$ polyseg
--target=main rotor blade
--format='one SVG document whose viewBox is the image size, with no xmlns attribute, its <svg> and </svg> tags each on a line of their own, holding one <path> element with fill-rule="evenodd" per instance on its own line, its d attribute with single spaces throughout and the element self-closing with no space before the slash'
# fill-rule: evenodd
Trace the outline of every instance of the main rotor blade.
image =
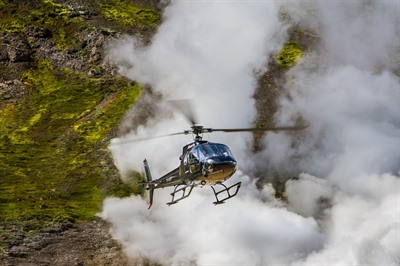
<svg viewBox="0 0 400 266">
<path fill-rule="evenodd" d="M 170 103 L 180 112 L 187 118 L 192 125 L 196 125 L 198 121 L 197 122 L 197 118 L 193 109 L 193 103 L 191 100 L 187 99 L 182 99 L 180 100 L 173 100 L 167 101 Z"/>
<path fill-rule="evenodd" d="M 183 131 L 185 132 L 181 132 L 169 134 L 164 135 L 156 136 L 141 138 L 134 139 L 128 140 L 122 140 L 115 143 L 113 143 L 109 146 L 117 146 L 126 144 L 131 143 L 148 140 L 160 138 L 171 136 L 180 135 L 185 135 L 190 133 L 191 132 Z"/>
<path fill-rule="evenodd" d="M 242 128 L 222 129 L 211 129 L 211 132 L 217 132 L 215 131 L 226 132 L 255 132 L 274 131 L 291 131 L 302 130 L 308 127 L 309 126 L 293 126 L 289 127 L 269 127 L 249 128 Z"/>
</svg>

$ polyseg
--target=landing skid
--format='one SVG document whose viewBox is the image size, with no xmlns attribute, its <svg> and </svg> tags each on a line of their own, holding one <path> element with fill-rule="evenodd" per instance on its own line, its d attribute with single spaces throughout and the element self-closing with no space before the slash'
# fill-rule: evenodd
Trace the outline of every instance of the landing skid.
<svg viewBox="0 0 400 266">
<path fill-rule="evenodd" d="M 191 193 L 193 189 L 194 185 L 192 184 L 188 184 L 190 185 L 185 185 L 182 187 L 178 189 L 179 186 L 183 186 L 181 185 L 177 185 L 174 187 L 174 191 L 171 194 L 172 198 L 171 202 L 167 203 L 168 206 L 172 205 L 177 203 L 183 199 L 187 198 Z M 177 196 L 181 196 L 177 199 L 175 199 L 175 196 L 178 194 L 176 193 L 181 193 Z"/>
<path fill-rule="evenodd" d="M 213 202 L 214 205 L 217 205 L 225 203 L 225 200 L 227 200 L 237 195 L 238 192 L 241 185 L 241 182 L 239 182 L 229 187 L 227 187 L 223 184 L 218 184 L 224 187 L 223 189 L 217 192 L 216 191 L 213 185 L 210 187 L 212 188 L 217 201 Z M 223 193 L 226 192 L 226 197 L 222 199 L 219 199 L 218 196 L 221 193 Z M 235 191 L 231 195 L 230 191 L 231 189 Z M 235 189 L 236 187 L 236 191 Z"/>
</svg>

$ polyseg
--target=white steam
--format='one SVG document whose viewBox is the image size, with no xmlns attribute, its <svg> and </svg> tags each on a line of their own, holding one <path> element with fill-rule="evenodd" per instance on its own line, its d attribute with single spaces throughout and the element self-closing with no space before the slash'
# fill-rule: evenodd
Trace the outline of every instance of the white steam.
<svg viewBox="0 0 400 266">
<path fill-rule="evenodd" d="M 190 197 L 171 207 L 165 205 L 170 199 L 170 189 L 156 190 L 154 207 L 148 212 L 146 202 L 138 196 L 122 199 L 106 198 L 101 216 L 112 223 L 112 234 L 123 246 L 128 255 L 135 259 L 142 258 L 164 265 L 261 265 L 282 264 L 307 265 L 398 265 L 400 261 L 400 86 L 399 78 L 400 26 L 399 1 L 298 1 L 294 2 L 252 1 L 174 1 L 165 9 L 163 23 L 149 45 L 144 47 L 134 38 L 126 36 L 113 45 L 109 56 L 120 68 L 120 73 L 134 80 L 149 84 L 157 91 L 163 94 L 164 99 L 194 98 L 200 124 L 212 127 L 249 127 L 256 116 L 252 98 L 256 80 L 254 73 L 263 71 L 269 56 L 281 47 L 286 35 L 287 25 L 279 20 L 280 14 L 288 14 L 292 23 L 310 31 L 320 39 L 317 49 L 304 55 L 301 62 L 287 72 L 285 88 L 290 97 L 280 99 L 280 110 L 276 117 L 277 124 L 292 124 L 301 116 L 310 126 L 299 140 L 288 134 L 269 134 L 264 138 L 265 150 L 255 156 L 250 153 L 247 144 L 251 139 L 249 134 L 211 135 L 210 140 L 227 143 L 236 155 L 241 169 L 250 162 L 266 172 L 301 174 L 298 179 L 287 181 L 286 188 L 288 203 L 284 204 L 275 199 L 273 187 L 266 185 L 260 190 L 256 189 L 255 180 L 239 170 L 228 182 L 242 181 L 243 185 L 238 195 L 224 205 L 215 207 L 211 205 L 214 196 L 210 188 L 194 189 Z M 181 147 L 192 140 L 188 135 L 111 147 L 117 167 L 124 173 L 130 170 L 141 171 L 144 156 L 149 160 L 154 176 L 160 175 L 177 166 Z M 137 138 L 178 132 L 189 127 L 185 119 L 162 103 L 156 116 L 125 138 Z"/>
<path fill-rule="evenodd" d="M 105 203 L 106 207 L 102 215 L 113 224 L 113 236 L 123 244 L 128 254 L 134 258 L 146 257 L 164 265 L 187 265 L 191 263 L 202 265 L 264 265 L 276 263 L 287 263 L 298 259 L 320 247 L 323 237 L 318 231 L 317 225 L 314 219 L 303 217 L 274 206 L 273 202 L 267 204 L 260 199 L 272 199 L 272 188 L 266 187 L 261 191 L 255 190 L 254 185 L 245 175 L 242 179 L 245 184 L 240 199 L 229 202 L 229 207 L 220 208 L 212 206 L 210 202 L 213 196 L 211 190 L 199 189 L 187 200 L 181 202 L 178 207 L 167 208 L 164 204 L 158 204 L 149 212 L 146 205 L 140 197 L 134 197 L 127 199 L 107 199 Z"/>
<path fill-rule="evenodd" d="M 149 45 L 144 47 L 136 38 L 126 36 L 112 45 L 108 57 L 119 66 L 120 73 L 132 79 L 151 86 L 163 95 L 164 101 L 179 99 L 193 99 L 198 122 L 207 127 L 219 128 L 248 127 L 254 119 L 255 113 L 253 94 L 256 81 L 255 72 L 263 71 L 266 60 L 271 53 L 280 49 L 284 41 L 285 31 L 277 16 L 278 11 L 276 6 L 270 3 L 256 2 L 250 4 L 243 2 L 228 3 L 224 2 L 203 2 L 175 1 L 165 9 L 163 23 Z M 128 169 L 141 169 L 139 165 L 145 156 L 151 163 L 156 162 L 157 166 L 154 170 L 158 175 L 177 165 L 182 146 L 192 140 L 191 136 L 162 139 L 120 147 L 112 148 L 116 163 L 119 169 L 124 172 Z M 127 136 L 127 138 L 139 138 L 183 131 L 190 126 L 180 114 L 173 114 L 168 117 L 163 113 L 159 113 L 146 127 L 140 127 L 134 136 Z M 248 156 L 243 156 L 250 134 L 239 134 L 221 135 L 215 132 L 212 136 L 214 142 L 224 141 L 231 147 L 238 158 L 246 162 Z"/>
</svg>

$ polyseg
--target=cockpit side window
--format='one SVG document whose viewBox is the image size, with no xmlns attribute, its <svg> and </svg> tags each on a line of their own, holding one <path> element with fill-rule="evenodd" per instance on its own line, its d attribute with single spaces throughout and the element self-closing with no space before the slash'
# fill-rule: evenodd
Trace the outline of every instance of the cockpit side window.
<svg viewBox="0 0 400 266">
<path fill-rule="evenodd" d="M 199 160 L 199 152 L 198 147 L 194 147 L 189 153 L 189 163 L 191 163 L 198 162 Z"/>
<path fill-rule="evenodd" d="M 193 152 L 193 156 L 194 156 L 199 160 L 201 161 L 202 160 L 205 158 L 204 153 L 201 149 L 200 146 L 197 146 L 193 148 L 191 152 L 192 154 Z"/>
</svg>

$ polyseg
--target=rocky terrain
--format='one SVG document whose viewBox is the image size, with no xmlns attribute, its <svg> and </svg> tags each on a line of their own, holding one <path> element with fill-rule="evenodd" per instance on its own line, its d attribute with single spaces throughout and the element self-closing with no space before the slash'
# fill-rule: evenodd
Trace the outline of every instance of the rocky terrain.
<svg viewBox="0 0 400 266">
<path fill-rule="evenodd" d="M 129 261 L 119 246 L 108 233 L 109 227 L 105 222 L 95 216 L 104 197 L 110 195 L 123 197 L 139 191 L 130 185 L 122 183 L 107 148 L 108 141 L 117 134 L 119 121 L 130 107 L 137 102 L 145 91 L 140 85 L 117 75 L 115 67 L 104 61 L 104 52 L 109 41 L 125 33 L 134 35 L 148 42 L 160 23 L 164 2 L 135 0 L 123 1 L 38 0 L 29 2 L 0 0 L 0 192 L 0 265 L 147 265 L 147 260 Z M 286 70 L 296 62 L 303 52 L 311 48 L 317 37 L 293 28 L 290 39 L 279 55 L 270 60 L 268 72 L 260 77 L 256 93 L 258 117 L 254 124 L 261 126 L 272 126 L 272 118 L 277 108 L 273 101 L 281 91 L 280 84 Z M 260 149 L 259 136 L 255 136 L 254 149 Z M 277 196 L 282 195 L 282 188 L 277 181 Z M 138 124 L 147 118 L 139 116 Z"/>
<path fill-rule="evenodd" d="M 72 265 L 113 265 L 117 266 L 122 265 L 136 265 L 137 263 L 133 261 L 129 261 L 122 251 L 117 243 L 111 239 L 108 230 L 108 226 L 102 219 L 95 219 L 94 221 L 83 223 L 76 223 L 72 225 L 56 228 L 52 228 L 44 230 L 35 236 L 25 238 L 8 249 L 6 254 L 2 254 L 3 258 L 0 261 L 4 266 L 13 265 Z"/>
<path fill-rule="evenodd" d="M 149 39 L 159 23 L 161 7 L 157 1 L 42 1 L 0 1 L 0 170 L 0 265 L 130 265 L 120 248 L 110 237 L 108 225 L 96 217 L 103 197 L 107 195 L 124 196 L 136 191 L 130 186 L 122 183 L 107 148 L 108 140 L 118 132 L 118 123 L 123 115 L 137 99 L 140 92 L 140 85 L 118 76 L 114 67 L 104 62 L 104 51 L 108 42 L 124 33 L 140 36 L 144 40 Z"/>
</svg>

